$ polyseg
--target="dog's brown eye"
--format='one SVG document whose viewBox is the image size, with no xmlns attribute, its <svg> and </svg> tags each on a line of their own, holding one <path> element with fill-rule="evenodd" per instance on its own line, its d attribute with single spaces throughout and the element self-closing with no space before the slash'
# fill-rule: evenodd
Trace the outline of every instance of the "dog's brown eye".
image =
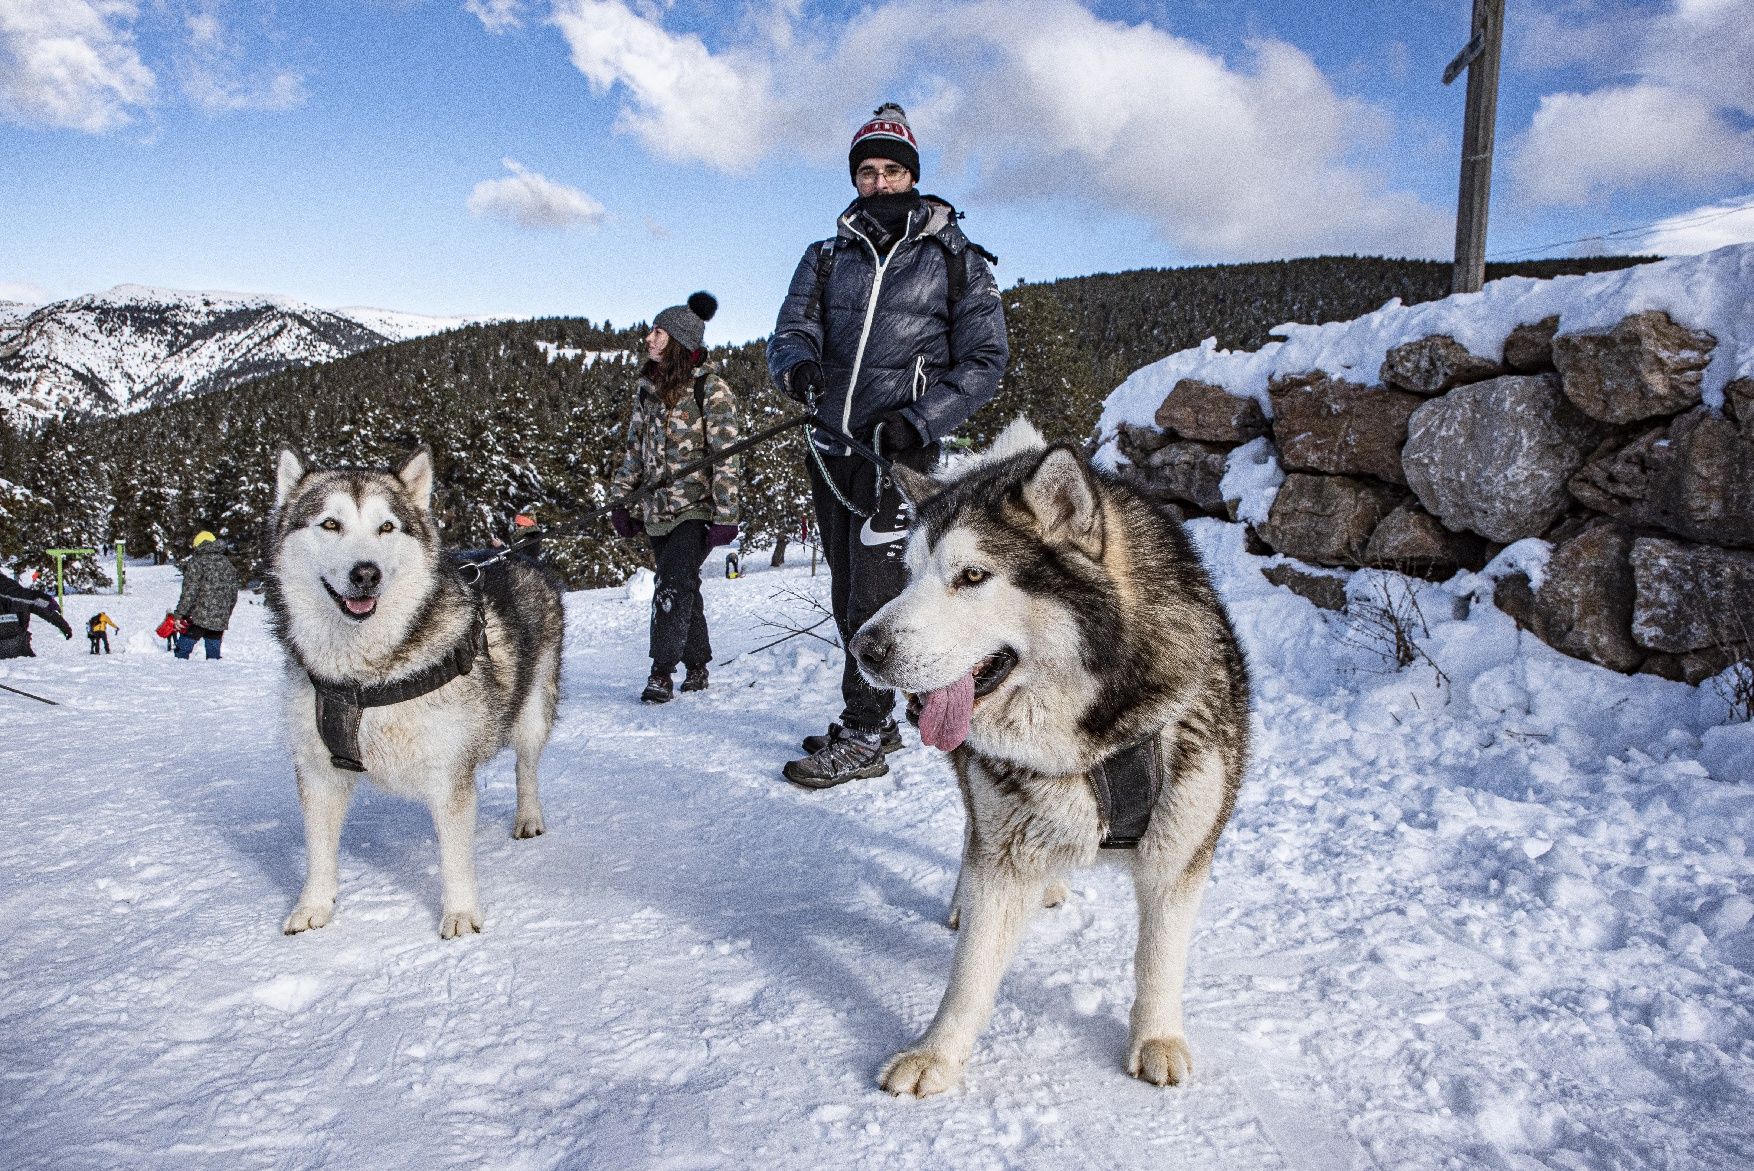
<svg viewBox="0 0 1754 1171">
<path fill-rule="evenodd" d="M 395 531 L 395 526 L 393 522 L 386 521 L 381 525 L 379 530 L 380 534 L 387 534 Z"/>
<path fill-rule="evenodd" d="M 335 518 L 328 518 L 321 522 L 320 527 L 326 531 L 337 532 L 340 530 L 340 524 Z"/>
<path fill-rule="evenodd" d="M 979 585 L 990 576 L 987 570 L 977 567 L 969 567 L 964 569 L 960 575 L 959 584 L 964 585 Z"/>
</svg>

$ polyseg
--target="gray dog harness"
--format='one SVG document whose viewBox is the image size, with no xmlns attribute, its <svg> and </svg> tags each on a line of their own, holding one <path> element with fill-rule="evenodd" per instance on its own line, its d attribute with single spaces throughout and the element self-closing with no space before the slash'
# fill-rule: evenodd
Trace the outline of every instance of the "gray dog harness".
<svg viewBox="0 0 1754 1171">
<path fill-rule="evenodd" d="M 483 613 L 477 608 L 466 636 L 446 656 L 433 665 L 402 680 L 369 688 L 331 683 L 307 672 L 315 690 L 316 720 L 319 733 L 335 767 L 349 771 L 365 772 L 358 735 L 364 708 L 394 705 L 429 694 L 460 676 L 470 674 L 477 656 L 487 654 L 486 628 Z"/>
<path fill-rule="evenodd" d="M 1103 849 L 1135 849 L 1149 828 L 1152 813 L 1162 788 L 1161 767 L 1157 750 L 1158 732 L 1106 757 L 1091 769 L 1089 774 L 1107 830 L 1099 846 Z"/>
</svg>

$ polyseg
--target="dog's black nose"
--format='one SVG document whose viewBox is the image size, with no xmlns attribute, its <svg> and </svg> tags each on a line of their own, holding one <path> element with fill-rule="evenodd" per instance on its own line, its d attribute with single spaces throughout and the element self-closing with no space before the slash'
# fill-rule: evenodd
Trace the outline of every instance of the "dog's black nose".
<svg viewBox="0 0 1754 1171">
<path fill-rule="evenodd" d="M 364 593 L 376 592 L 382 577 L 381 570 L 376 564 L 368 562 L 358 562 L 349 572 L 349 581 L 353 588 Z"/>
<path fill-rule="evenodd" d="M 852 651 L 858 662 L 865 667 L 872 670 L 878 670 L 890 659 L 894 650 L 894 640 L 885 631 L 867 627 L 856 633 L 852 643 Z"/>
</svg>

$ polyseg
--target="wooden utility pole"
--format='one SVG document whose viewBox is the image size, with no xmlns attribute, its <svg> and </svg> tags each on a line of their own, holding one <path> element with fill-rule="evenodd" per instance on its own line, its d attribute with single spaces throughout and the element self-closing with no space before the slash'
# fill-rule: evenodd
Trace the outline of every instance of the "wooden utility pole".
<svg viewBox="0 0 1754 1171">
<path fill-rule="evenodd" d="M 1465 119 L 1457 212 L 1455 257 L 1452 280 L 1452 293 L 1477 292 L 1483 285 L 1490 190 L 1503 24 L 1504 0 L 1473 0 L 1471 40 L 1444 71 L 1443 84 L 1448 85 L 1466 68 L 1468 75 Z"/>
</svg>

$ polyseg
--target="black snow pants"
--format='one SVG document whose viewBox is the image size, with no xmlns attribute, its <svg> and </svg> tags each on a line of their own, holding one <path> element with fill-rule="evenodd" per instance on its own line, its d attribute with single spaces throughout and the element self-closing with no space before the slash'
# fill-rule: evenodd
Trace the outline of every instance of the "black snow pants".
<svg viewBox="0 0 1754 1171">
<path fill-rule="evenodd" d="M 683 522 L 663 536 L 648 535 L 656 564 L 656 582 L 650 628 L 650 653 L 655 673 L 670 674 L 679 660 L 687 668 L 707 666 L 712 656 L 701 590 L 700 569 L 709 551 L 707 523 L 698 519 Z"/>
<path fill-rule="evenodd" d="M 838 722 L 850 730 L 874 733 L 893 716 L 895 691 L 875 688 L 860 673 L 852 657 L 843 651 L 859 628 L 906 586 L 904 553 L 908 520 L 902 495 L 886 477 L 881 496 L 874 499 L 878 470 L 861 456 L 822 456 L 820 467 L 814 456 L 807 455 L 819 536 L 831 576 L 832 609 L 843 648 L 842 692 L 844 707 Z M 935 445 L 898 454 L 897 461 L 924 473 L 937 463 L 939 450 Z M 848 509 L 841 499 L 873 514 L 867 519 Z M 823 467 L 833 479 L 833 488 L 822 478 Z"/>
</svg>

